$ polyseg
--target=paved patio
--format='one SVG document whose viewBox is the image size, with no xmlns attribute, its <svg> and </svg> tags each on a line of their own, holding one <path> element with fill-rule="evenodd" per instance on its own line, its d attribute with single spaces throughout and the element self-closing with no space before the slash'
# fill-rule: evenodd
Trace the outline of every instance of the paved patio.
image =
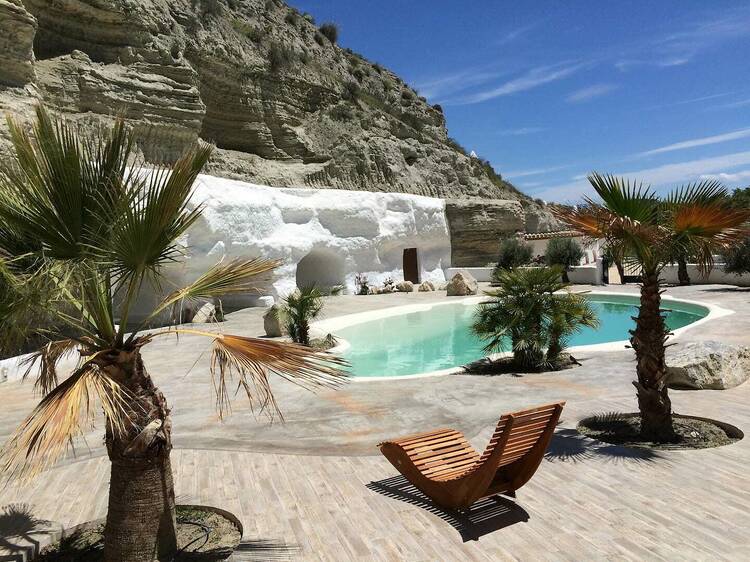
<svg viewBox="0 0 750 562">
<path fill-rule="evenodd" d="M 650 454 L 582 439 L 575 430 L 578 420 L 593 412 L 635 410 L 632 351 L 581 355 L 582 367 L 558 373 L 495 377 L 456 375 L 409 380 L 354 382 L 337 392 L 306 393 L 281 380 L 274 385 L 287 423 L 270 425 L 254 417 L 242 399 L 235 402 L 234 415 L 223 423 L 217 422 L 207 366 L 206 341 L 191 337 L 151 344 L 144 351 L 147 366 L 173 407 L 175 448 L 173 459 L 177 495 L 182 502 L 216 505 L 234 512 L 243 521 L 245 545 L 237 560 L 597 560 L 628 559 L 679 560 L 750 559 L 750 523 L 748 519 L 750 439 L 718 449 Z M 567 400 L 560 427 L 538 474 L 518 493 L 518 503 L 489 501 L 478 504 L 466 517 L 439 509 L 404 482 L 374 446 L 383 438 L 448 424 L 462 430 L 477 447 L 483 447 L 500 413 L 553 400 Z M 108 464 L 97 431 L 75 459 L 69 459 L 27 488 L 0 488 L 0 549 L 20 543 L 10 537 L 13 518 L 2 514 L 3 506 L 26 504 L 30 515 L 65 527 L 105 516 Z M 738 312 L 688 331 L 677 342 L 714 339 L 750 345 L 750 291 L 723 286 L 669 288 L 668 295 L 717 304 Z M 750 384 L 726 391 L 671 392 L 675 412 L 719 418 L 747 432 L 750 428 Z M 446 298 L 443 292 L 328 298 L 325 316 Z M 1 384 L 0 439 L 4 440 L 34 405 L 31 383 Z M 262 333 L 261 310 L 251 309 L 234 313 L 220 330 L 254 336 Z M 29 537 L 37 542 L 47 540 L 41 524 Z M 637 291 L 635 287 L 610 286 L 609 291 Z"/>
</svg>

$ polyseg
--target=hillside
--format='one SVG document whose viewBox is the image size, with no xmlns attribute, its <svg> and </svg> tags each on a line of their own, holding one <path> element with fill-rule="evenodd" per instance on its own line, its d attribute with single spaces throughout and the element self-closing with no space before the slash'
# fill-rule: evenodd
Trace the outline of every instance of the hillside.
<svg viewBox="0 0 750 562">
<path fill-rule="evenodd" d="M 448 136 L 442 108 L 432 105 L 390 71 L 337 44 L 321 32 L 311 16 L 301 14 L 277 0 L 0 0 L 0 109 L 26 115 L 39 100 L 90 127 L 116 113 L 124 116 L 148 135 L 140 147 L 148 161 L 173 160 L 186 145 L 200 138 L 217 144 L 209 173 L 277 186 L 308 186 L 411 193 L 448 198 L 517 199 L 535 216 L 534 225 L 547 224 L 546 213 L 493 171 L 487 162 L 472 157 Z"/>
</svg>

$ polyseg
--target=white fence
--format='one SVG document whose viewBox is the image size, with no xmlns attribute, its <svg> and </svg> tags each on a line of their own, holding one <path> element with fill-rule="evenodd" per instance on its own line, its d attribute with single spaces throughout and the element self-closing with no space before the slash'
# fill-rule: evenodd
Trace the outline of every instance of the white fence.
<svg viewBox="0 0 750 562">
<path fill-rule="evenodd" d="M 707 278 L 703 277 L 695 264 L 687 264 L 687 268 L 691 284 L 727 284 L 741 286 L 750 286 L 750 275 L 746 274 L 739 276 L 724 272 L 724 264 L 716 263 Z M 678 283 L 678 265 L 667 265 L 662 271 L 661 280 L 666 283 Z"/>
<path fill-rule="evenodd" d="M 602 279 L 603 271 L 602 260 L 598 259 L 595 263 L 573 267 L 567 272 L 571 283 L 578 284 L 603 285 Z M 458 272 L 466 272 L 470 274 L 479 282 L 487 282 L 491 281 L 491 275 L 494 267 L 454 267 L 445 269 L 445 276 L 448 281 Z"/>
</svg>

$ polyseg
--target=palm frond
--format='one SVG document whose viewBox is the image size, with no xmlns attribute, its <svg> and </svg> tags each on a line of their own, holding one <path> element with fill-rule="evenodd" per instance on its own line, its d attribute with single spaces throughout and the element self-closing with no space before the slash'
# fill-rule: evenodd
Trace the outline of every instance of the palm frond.
<svg viewBox="0 0 750 562">
<path fill-rule="evenodd" d="M 238 387 L 244 389 L 252 406 L 258 406 L 261 412 L 266 412 L 271 416 L 280 413 L 271 388 L 268 375 L 274 374 L 308 390 L 322 387 L 335 388 L 344 383 L 348 375 L 342 368 L 348 363 L 338 356 L 325 352 L 316 351 L 306 346 L 261 339 L 227 335 L 222 335 L 215 338 L 211 361 L 211 373 L 217 398 L 217 410 L 222 417 L 231 410 L 227 385 L 237 375 Z"/>
<path fill-rule="evenodd" d="M 0 470 L 9 478 L 30 479 L 48 468 L 58 460 L 72 443 L 74 438 L 81 436 L 93 426 L 97 398 L 114 432 L 125 435 L 131 423 L 126 414 L 130 400 L 127 391 L 113 380 L 92 361 L 88 361 L 45 396 L 29 417 L 19 427 L 0 452 Z"/>
<path fill-rule="evenodd" d="M 134 332 L 135 333 L 165 310 L 181 302 L 204 298 L 209 299 L 231 294 L 247 293 L 256 290 L 253 283 L 254 278 L 277 267 L 282 263 L 278 260 L 272 260 L 261 258 L 242 259 L 238 258 L 225 263 L 218 263 L 189 285 L 170 293 L 144 320 Z"/>
<path fill-rule="evenodd" d="M 155 275 L 160 267 L 178 259 L 184 251 L 178 240 L 198 218 L 203 208 L 199 206 L 190 209 L 190 199 L 193 192 L 193 185 L 200 171 L 211 155 L 213 147 L 207 144 L 200 144 L 191 148 L 172 167 L 160 167 L 140 175 L 145 181 L 132 187 L 127 205 L 120 211 L 117 222 L 112 226 L 110 242 L 105 248 L 108 253 L 105 257 L 111 260 L 114 277 L 125 279 L 132 275 L 140 275 L 149 272 Z"/>
<path fill-rule="evenodd" d="M 590 183 L 602 201 L 605 208 L 615 215 L 641 223 L 650 224 L 656 219 L 659 205 L 659 200 L 650 187 L 640 183 L 632 182 L 628 179 L 609 175 L 602 175 L 594 171 L 587 177 Z"/>
<path fill-rule="evenodd" d="M 25 379 L 30 375 L 35 364 L 39 361 L 39 373 L 36 378 L 34 387 L 36 391 L 45 396 L 51 392 L 58 384 L 57 363 L 65 357 L 70 355 L 78 349 L 79 342 L 71 339 L 48 342 L 44 347 L 29 355 L 21 364 L 27 366 L 22 378 Z"/>
<path fill-rule="evenodd" d="M 722 183 L 716 180 L 706 180 L 681 186 L 669 193 L 664 199 L 664 203 L 669 206 L 678 207 L 683 206 L 714 204 L 728 200 L 729 193 Z"/>
</svg>

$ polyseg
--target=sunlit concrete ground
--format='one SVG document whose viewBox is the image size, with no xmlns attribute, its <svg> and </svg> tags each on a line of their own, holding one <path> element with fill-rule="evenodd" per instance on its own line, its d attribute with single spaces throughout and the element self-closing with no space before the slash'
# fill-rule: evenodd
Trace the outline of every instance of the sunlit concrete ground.
<svg viewBox="0 0 750 562">
<path fill-rule="evenodd" d="M 635 410 L 633 351 L 580 355 L 582 367 L 557 373 L 492 376 L 455 375 L 409 380 L 353 382 L 337 392 L 308 393 L 280 380 L 273 384 L 286 422 L 269 425 L 265 419 L 255 417 L 240 396 L 234 403 L 233 415 L 221 424 L 217 418 L 208 369 L 208 341 L 189 336 L 152 343 L 144 351 L 147 367 L 173 406 L 176 488 L 181 500 L 219 506 L 234 512 L 244 523 L 247 548 L 240 559 L 276 559 L 347 560 L 533 560 L 664 559 L 672 560 L 747 559 L 750 545 L 750 524 L 748 520 L 750 440 L 711 450 L 646 454 L 581 438 L 575 431 L 578 420 L 594 412 Z M 379 455 L 376 444 L 384 438 L 446 425 L 462 430 L 477 447 L 483 447 L 500 413 L 560 399 L 568 402 L 549 455 L 533 480 L 518 493 L 518 504 L 486 502 L 465 517 L 439 510 L 397 478 L 395 470 Z M 108 469 L 99 431 L 90 435 L 75 459 L 68 459 L 29 487 L 0 489 L 0 506 L 26 504 L 32 516 L 66 526 L 105 516 Z M 684 333 L 677 341 L 716 340 L 750 346 L 750 291 L 726 286 L 670 287 L 668 295 L 720 305 L 737 313 L 709 322 Z M 674 411 L 719 419 L 750 431 L 750 385 L 723 391 L 672 391 Z M 446 299 L 445 292 L 333 297 L 326 299 L 325 317 L 397 305 Z M 35 404 L 31 382 L 1 384 L 0 437 L 4 440 Z M 211 329 L 251 336 L 262 335 L 262 309 L 248 309 L 232 314 L 227 321 Z M 0 516 L 0 547 L 16 544 L 1 527 L 13 518 Z M 637 292 L 637 287 L 613 285 L 599 290 Z M 43 531 L 29 538 L 47 540 Z"/>
</svg>

